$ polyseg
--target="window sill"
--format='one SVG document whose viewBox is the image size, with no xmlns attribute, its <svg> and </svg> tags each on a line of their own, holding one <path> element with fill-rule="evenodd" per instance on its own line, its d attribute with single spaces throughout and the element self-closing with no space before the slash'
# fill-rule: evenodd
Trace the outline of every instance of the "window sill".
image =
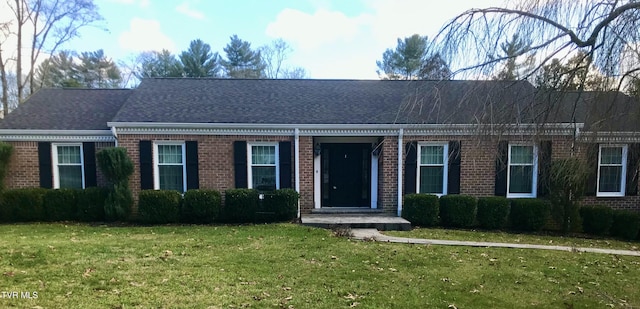
<svg viewBox="0 0 640 309">
<path fill-rule="evenodd" d="M 596 195 L 596 197 L 600 198 L 601 197 L 605 198 L 614 197 L 625 197 L 625 194 L 621 192 L 608 192 L 604 193 L 602 192 L 598 192 Z"/>
<path fill-rule="evenodd" d="M 508 194 L 507 193 L 506 198 L 535 198 L 538 197 L 534 194 Z"/>
</svg>

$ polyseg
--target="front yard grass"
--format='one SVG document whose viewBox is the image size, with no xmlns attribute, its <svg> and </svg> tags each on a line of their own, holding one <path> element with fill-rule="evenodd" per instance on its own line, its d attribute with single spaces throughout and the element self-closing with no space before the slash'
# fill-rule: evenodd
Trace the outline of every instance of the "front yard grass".
<svg viewBox="0 0 640 309">
<path fill-rule="evenodd" d="M 0 225 L 0 292 L 38 292 L 36 299 L 0 298 L 0 307 L 39 308 L 352 308 L 454 308 L 562 308 L 608 307 L 627 308 L 640 306 L 640 293 L 636 285 L 640 280 L 640 258 L 597 254 L 515 249 L 432 246 L 356 241 L 332 236 L 331 231 L 286 224 L 238 226 L 182 226 L 122 227 L 52 224 L 25 224 L 21 225 Z"/>
</svg>

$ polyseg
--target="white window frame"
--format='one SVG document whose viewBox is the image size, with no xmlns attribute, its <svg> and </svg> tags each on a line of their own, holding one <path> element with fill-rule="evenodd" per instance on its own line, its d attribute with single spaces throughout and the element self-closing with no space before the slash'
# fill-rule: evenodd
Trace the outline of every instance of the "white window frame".
<svg viewBox="0 0 640 309">
<path fill-rule="evenodd" d="M 181 146 L 182 151 L 181 155 L 182 155 L 183 182 L 183 188 L 182 193 L 187 191 L 186 151 L 185 141 L 153 141 L 153 155 L 154 177 L 154 190 L 160 190 L 159 169 L 159 152 L 158 145 L 166 145 Z M 178 165 L 176 164 L 170 164 L 173 165 Z"/>
<path fill-rule="evenodd" d="M 599 145 L 598 153 L 597 172 L 597 184 L 596 197 L 624 197 L 626 190 L 626 181 L 627 165 L 628 145 L 624 144 L 613 144 L 611 145 Z M 611 164 L 601 165 L 601 156 L 602 148 L 622 148 L 622 155 L 621 168 L 620 191 L 618 192 L 600 192 L 600 172 L 602 166 L 619 166 L 616 164 Z"/>
<path fill-rule="evenodd" d="M 252 162 L 252 150 L 253 146 L 275 146 L 275 153 L 276 189 L 280 189 L 280 179 L 279 156 L 279 142 L 248 142 L 247 145 L 247 170 L 248 188 L 253 189 L 253 183 L 252 166 L 274 166 L 270 164 L 258 164 L 254 165 Z"/>
<path fill-rule="evenodd" d="M 507 198 L 537 198 L 538 157 L 538 149 L 537 145 L 530 143 L 509 143 L 508 147 L 507 170 Z M 533 157 L 532 180 L 532 184 L 531 193 L 510 193 L 510 188 L 511 166 L 525 166 L 529 164 L 511 164 L 511 154 L 513 146 L 533 146 Z"/>
<path fill-rule="evenodd" d="M 59 167 L 58 156 L 58 146 L 72 146 L 80 148 L 80 162 L 82 178 L 82 188 L 85 189 L 85 179 L 84 156 L 83 147 L 82 143 L 52 143 L 52 152 L 53 174 L 53 189 L 60 189 Z M 65 165 L 71 165 L 75 166 L 76 164 L 62 164 Z"/>
<path fill-rule="evenodd" d="M 427 193 L 429 194 L 433 194 L 440 197 L 440 196 L 447 195 L 448 191 L 448 171 L 449 163 L 448 165 L 449 155 L 448 143 L 438 142 L 419 142 L 418 145 L 417 155 L 416 190 L 415 192 L 422 193 L 420 192 L 421 166 L 443 166 L 443 178 L 442 193 Z M 421 164 L 421 154 L 423 146 L 443 146 L 443 164 Z"/>
</svg>

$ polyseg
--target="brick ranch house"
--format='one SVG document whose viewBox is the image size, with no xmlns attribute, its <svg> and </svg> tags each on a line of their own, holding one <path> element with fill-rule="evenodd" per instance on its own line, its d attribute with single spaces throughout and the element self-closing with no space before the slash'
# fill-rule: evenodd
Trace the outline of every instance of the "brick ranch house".
<svg viewBox="0 0 640 309">
<path fill-rule="evenodd" d="M 97 186 L 105 182 L 96 166 L 95 153 L 104 147 L 117 146 L 126 148 L 136 167 L 130 181 L 135 197 L 141 189 L 172 189 L 180 191 L 198 188 L 225 190 L 231 188 L 294 188 L 301 194 L 300 211 L 303 216 L 318 209 L 343 207 L 380 210 L 395 215 L 401 214 L 403 195 L 408 193 L 457 194 L 480 196 L 502 195 L 511 198 L 544 197 L 548 192 L 543 180 L 548 179 L 551 161 L 575 155 L 587 158 L 592 172 L 585 204 L 604 204 L 616 208 L 638 209 L 638 165 L 640 136 L 638 103 L 624 94 L 610 92 L 542 93 L 527 82 L 486 81 L 374 81 L 352 80 L 262 80 L 157 78 L 143 80 L 137 89 L 41 89 L 0 122 L 0 139 L 15 146 L 5 184 L 9 188 L 34 187 L 56 188 Z"/>
</svg>

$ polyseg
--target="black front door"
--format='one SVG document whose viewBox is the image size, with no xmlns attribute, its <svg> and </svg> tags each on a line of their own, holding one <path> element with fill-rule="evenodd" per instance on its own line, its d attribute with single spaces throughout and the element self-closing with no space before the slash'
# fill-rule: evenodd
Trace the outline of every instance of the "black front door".
<svg viewBox="0 0 640 309">
<path fill-rule="evenodd" d="M 326 143 L 322 145 L 322 185 L 323 207 L 370 207 L 370 173 L 371 165 L 370 160 L 371 144 Z"/>
</svg>

